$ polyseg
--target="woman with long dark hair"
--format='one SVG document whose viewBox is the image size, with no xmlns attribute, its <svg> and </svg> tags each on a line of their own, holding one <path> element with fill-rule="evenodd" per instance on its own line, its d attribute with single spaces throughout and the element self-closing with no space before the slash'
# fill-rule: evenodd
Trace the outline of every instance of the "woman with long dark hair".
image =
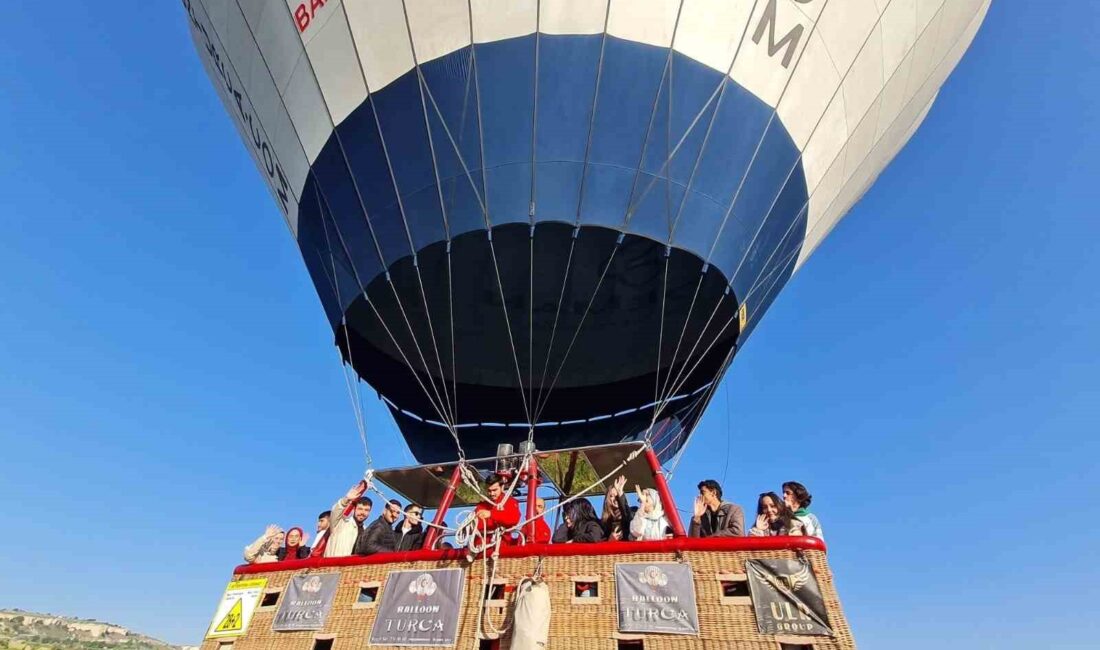
<svg viewBox="0 0 1100 650">
<path fill-rule="evenodd" d="M 564 518 L 567 529 L 567 542 L 588 543 L 606 541 L 604 531 L 591 503 L 586 498 L 580 498 L 565 505 L 564 512 Z"/>
<path fill-rule="evenodd" d="M 792 520 L 789 510 L 782 499 L 774 492 L 761 493 L 758 499 L 756 522 L 749 532 L 749 536 L 776 536 L 801 535 L 801 526 L 796 520 Z M 796 533 L 791 529 L 797 529 Z"/>
<path fill-rule="evenodd" d="M 606 541 L 619 541 L 627 539 L 631 526 L 632 512 L 625 495 L 626 476 L 619 476 L 605 494 L 601 523 Z"/>
</svg>

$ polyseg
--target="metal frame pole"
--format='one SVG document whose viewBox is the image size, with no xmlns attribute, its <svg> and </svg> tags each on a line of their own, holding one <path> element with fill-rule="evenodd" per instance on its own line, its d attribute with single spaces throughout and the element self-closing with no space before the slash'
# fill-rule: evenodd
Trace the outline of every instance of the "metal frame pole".
<svg viewBox="0 0 1100 650">
<path fill-rule="evenodd" d="M 537 493 L 539 485 L 539 476 L 538 478 L 539 467 L 535 455 L 532 453 L 529 463 L 528 470 L 526 516 L 528 522 L 525 526 L 524 535 L 527 543 L 533 543 L 536 528 L 535 524 Z"/>
<path fill-rule="evenodd" d="M 440 537 L 440 529 L 435 527 L 442 525 L 447 512 L 453 501 L 458 486 L 461 481 L 461 474 L 462 464 L 456 465 L 444 494 L 438 507 L 433 522 L 434 526 L 430 527 L 426 534 L 425 540 L 423 546 L 424 549 L 432 549 Z"/>
<path fill-rule="evenodd" d="M 687 536 L 674 501 L 664 476 L 664 472 L 656 455 L 652 448 L 647 445 L 644 452 L 647 461 L 652 472 L 657 491 L 661 499 L 665 515 L 668 520 L 673 531 L 674 537 L 683 537 Z"/>
</svg>

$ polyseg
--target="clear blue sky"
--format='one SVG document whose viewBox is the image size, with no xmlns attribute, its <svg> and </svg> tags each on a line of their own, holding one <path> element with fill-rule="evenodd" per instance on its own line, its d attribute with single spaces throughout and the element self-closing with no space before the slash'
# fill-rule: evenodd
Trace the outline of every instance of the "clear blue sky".
<svg viewBox="0 0 1100 650">
<path fill-rule="evenodd" d="M 781 296 L 738 358 L 677 472 L 673 489 L 685 504 L 698 477 L 722 478 L 732 499 L 750 507 L 758 493 L 795 477 L 809 485 L 827 531 L 832 566 L 855 635 L 863 648 L 1093 648 L 1100 637 L 1098 549 L 1100 421 L 1100 219 L 1097 214 L 1100 53 L 1098 4 L 999 1 L 916 137 Z M 0 605 L 105 619 L 179 643 L 198 641 L 242 548 L 270 522 L 309 525 L 363 470 L 361 451 L 331 335 L 294 243 L 200 67 L 179 2 L 19 3 L 4 6 L 6 57 L 0 80 L 0 466 Z M 377 465 L 405 464 L 409 456 L 382 408 L 371 402 L 368 428 Z"/>
</svg>

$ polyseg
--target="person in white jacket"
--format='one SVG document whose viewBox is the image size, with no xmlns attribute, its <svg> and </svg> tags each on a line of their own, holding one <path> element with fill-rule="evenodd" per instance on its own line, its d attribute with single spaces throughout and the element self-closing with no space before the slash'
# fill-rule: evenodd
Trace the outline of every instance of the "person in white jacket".
<svg viewBox="0 0 1100 650">
<path fill-rule="evenodd" d="M 823 529 L 816 515 L 811 512 L 809 507 L 812 501 L 812 496 L 803 484 L 793 481 L 789 481 L 782 484 L 784 502 L 791 513 L 792 520 L 799 522 L 802 527 L 802 535 L 817 537 L 824 540 Z"/>
<path fill-rule="evenodd" d="M 250 564 L 274 562 L 278 561 L 277 552 L 284 543 L 285 533 L 279 526 L 273 524 L 268 526 L 263 534 L 244 549 L 243 559 Z"/>
<path fill-rule="evenodd" d="M 324 557 L 343 557 L 351 555 L 356 541 L 364 523 L 369 517 L 373 504 L 369 497 L 362 496 L 366 486 L 363 482 L 359 482 L 334 504 L 331 510 L 330 521 L 324 553 Z M 355 504 L 350 516 L 344 516 L 345 512 L 352 503 Z"/>
</svg>

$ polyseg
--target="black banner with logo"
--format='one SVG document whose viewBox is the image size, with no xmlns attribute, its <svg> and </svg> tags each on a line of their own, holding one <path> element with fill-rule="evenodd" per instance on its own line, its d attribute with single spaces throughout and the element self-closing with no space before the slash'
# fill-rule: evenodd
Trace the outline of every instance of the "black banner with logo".
<svg viewBox="0 0 1100 650">
<path fill-rule="evenodd" d="M 810 563 L 800 560 L 745 560 L 746 569 L 759 632 L 763 634 L 778 634 L 834 636 L 829 624 L 826 608 Z"/>
<path fill-rule="evenodd" d="M 465 581 L 465 571 L 461 569 L 437 569 L 421 571 L 394 571 L 389 573 L 384 591 L 378 605 L 376 618 L 369 639 L 369 645 L 434 646 L 455 646 Z"/>
<path fill-rule="evenodd" d="M 341 574 L 335 573 L 300 575 L 293 576 L 287 586 L 281 605 L 273 620 L 272 629 L 276 631 L 321 630 L 333 603 Z"/>
</svg>

